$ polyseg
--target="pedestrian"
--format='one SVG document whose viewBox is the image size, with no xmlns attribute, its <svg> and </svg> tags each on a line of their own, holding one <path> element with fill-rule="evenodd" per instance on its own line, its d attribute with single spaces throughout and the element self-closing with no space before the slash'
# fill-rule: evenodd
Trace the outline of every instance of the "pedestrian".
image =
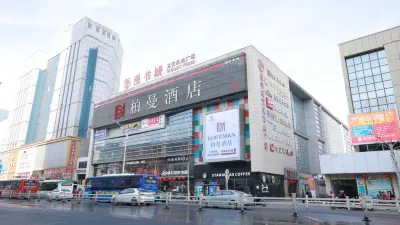
<svg viewBox="0 0 400 225">
<path fill-rule="evenodd" d="M 341 199 L 345 199 L 346 197 L 346 195 L 342 189 L 340 192 L 339 198 Z"/>
<path fill-rule="evenodd" d="M 328 195 L 328 198 L 333 198 L 333 192 L 331 190 Z"/>
<path fill-rule="evenodd" d="M 388 196 L 386 192 L 384 192 L 383 190 L 382 195 L 383 200 L 388 200 Z"/>
<path fill-rule="evenodd" d="M 390 191 L 388 191 L 388 195 L 390 199 L 391 200 L 395 200 L 395 195 Z"/>
<path fill-rule="evenodd" d="M 383 198 L 382 196 L 382 192 L 380 191 L 378 191 L 376 198 L 380 200 L 384 199 Z"/>
</svg>

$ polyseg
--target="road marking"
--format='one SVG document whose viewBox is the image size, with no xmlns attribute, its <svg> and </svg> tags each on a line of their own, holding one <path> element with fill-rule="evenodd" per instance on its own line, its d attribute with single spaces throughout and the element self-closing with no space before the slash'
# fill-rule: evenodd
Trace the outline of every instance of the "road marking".
<svg viewBox="0 0 400 225">
<path fill-rule="evenodd" d="M 305 216 L 303 216 L 304 218 L 315 221 L 325 224 L 326 224 L 326 221 L 323 221 L 316 218 Z"/>
</svg>

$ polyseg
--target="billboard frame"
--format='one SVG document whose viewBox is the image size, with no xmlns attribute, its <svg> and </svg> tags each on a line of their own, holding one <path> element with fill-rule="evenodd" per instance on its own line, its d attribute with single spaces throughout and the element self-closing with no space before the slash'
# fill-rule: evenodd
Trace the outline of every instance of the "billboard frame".
<svg viewBox="0 0 400 225">
<path fill-rule="evenodd" d="M 398 140 L 387 141 L 383 141 L 385 140 L 371 142 L 355 143 L 352 142 L 353 136 L 352 127 L 350 123 L 350 117 L 353 116 L 364 114 L 380 113 L 380 112 L 384 113 L 386 111 L 392 111 L 392 110 L 396 113 L 395 114 L 397 121 L 397 127 L 400 131 L 400 126 L 398 110 L 396 109 L 387 109 L 385 110 L 381 110 L 367 113 L 349 114 L 347 118 L 349 127 L 350 142 L 351 146 L 369 145 L 374 144 L 379 144 L 391 142 L 396 142 L 400 141 L 400 137 Z"/>
</svg>

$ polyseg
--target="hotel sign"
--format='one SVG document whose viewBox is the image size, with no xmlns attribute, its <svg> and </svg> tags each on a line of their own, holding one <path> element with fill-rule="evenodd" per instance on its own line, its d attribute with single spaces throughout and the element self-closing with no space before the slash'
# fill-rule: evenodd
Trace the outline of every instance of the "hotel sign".
<svg viewBox="0 0 400 225">
<path fill-rule="evenodd" d="M 226 59 L 222 61 L 184 73 L 182 75 L 170 78 L 117 97 L 95 105 L 93 126 L 96 128 L 113 124 L 117 122 L 137 119 L 151 115 L 161 114 L 162 112 L 178 108 L 183 109 L 189 109 L 191 105 L 234 94 L 245 92 L 247 88 L 245 61 L 245 55 L 238 55 L 238 56 Z"/>
</svg>

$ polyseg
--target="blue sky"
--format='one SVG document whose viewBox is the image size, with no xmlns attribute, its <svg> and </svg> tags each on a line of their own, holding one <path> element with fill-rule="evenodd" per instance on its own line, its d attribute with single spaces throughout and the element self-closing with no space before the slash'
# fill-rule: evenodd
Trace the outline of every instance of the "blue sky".
<svg viewBox="0 0 400 225">
<path fill-rule="evenodd" d="M 12 109 L 16 101 L 13 97 L 18 89 L 18 77 L 22 75 L 22 70 L 25 60 L 38 50 L 50 50 L 55 35 L 67 26 L 75 23 L 86 16 L 110 28 L 120 34 L 124 52 L 121 82 L 126 78 L 191 53 L 196 53 L 199 61 L 204 61 L 252 44 L 273 61 L 288 75 L 343 121 L 347 123 L 346 117 L 348 112 L 340 61 L 338 44 L 342 42 L 400 25 L 400 1 L 391 0 L 385 1 L 354 0 L 350 1 L 339 0 L 335 1 L 308 0 L 300 1 L 276 1 L 264 0 L 241 1 L 237 0 L 223 1 L 208 0 L 196 1 L 172 0 L 137 1 L 133 0 L 34 0 L 7 1 L 1 0 L 0 17 L 0 81 L 4 83 L 0 87 L 0 108 Z"/>
</svg>

